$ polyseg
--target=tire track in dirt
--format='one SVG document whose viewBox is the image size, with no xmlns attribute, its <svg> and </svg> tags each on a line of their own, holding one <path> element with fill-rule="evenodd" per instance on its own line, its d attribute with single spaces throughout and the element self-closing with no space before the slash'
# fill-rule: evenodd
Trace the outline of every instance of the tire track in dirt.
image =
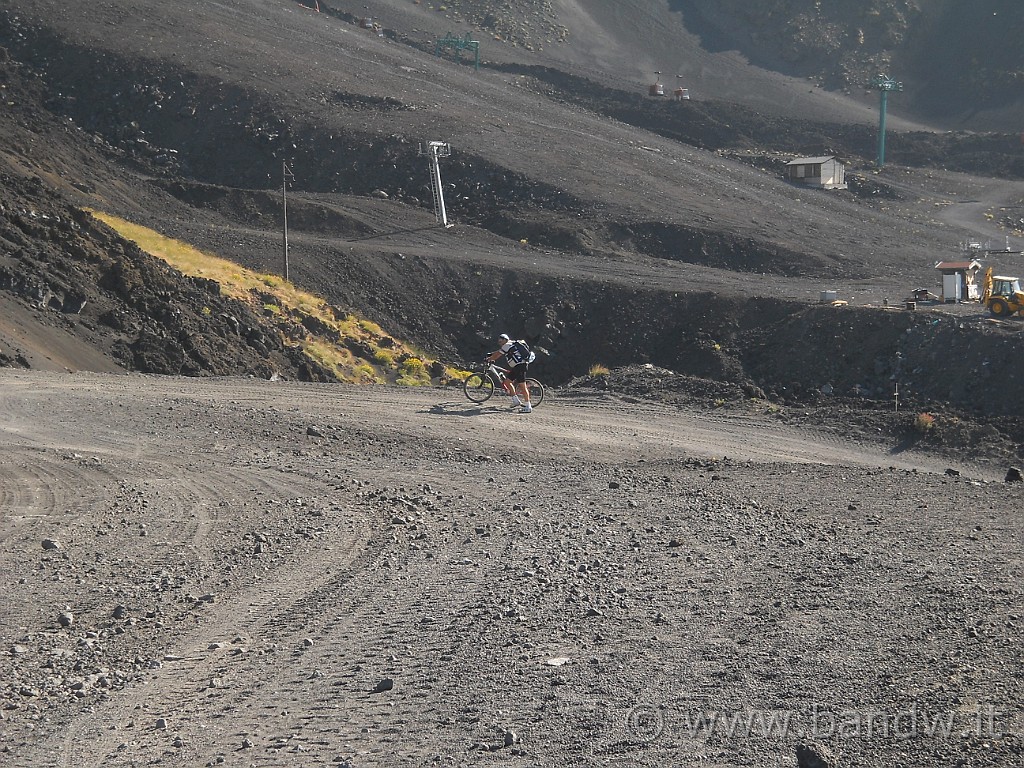
<svg viewBox="0 0 1024 768">
<path fill-rule="evenodd" d="M 59 525 L 71 524 L 81 516 L 82 511 L 65 518 L 59 510 L 88 508 L 103 495 L 105 487 L 115 481 L 104 467 L 90 466 L 72 456 L 54 456 L 47 450 L 23 447 L 15 449 L 0 449 L 0 512 L 4 513 L 0 521 L 0 543 L 4 543 L 17 532 L 27 526 L 45 519 L 54 520 Z"/>
<path fill-rule="evenodd" d="M 312 582 L 309 578 L 322 555 L 315 553 L 275 572 L 274 580 L 255 598 L 250 590 L 232 614 L 235 624 L 212 653 L 204 643 L 225 620 L 204 626 L 192 644 L 177 643 L 176 661 L 164 665 L 151 682 L 99 716 L 99 722 L 124 722 L 154 699 L 166 710 L 175 713 L 173 730 L 186 744 L 184 753 L 200 759 L 237 750 L 246 739 L 255 745 L 245 757 L 250 765 L 280 765 L 285 754 L 295 754 L 304 766 L 327 762 L 325 748 L 377 733 L 382 751 L 394 735 L 386 726 L 402 715 L 385 701 L 376 702 L 370 688 L 385 674 L 401 675 L 403 682 L 430 690 L 433 665 L 439 656 L 458 654 L 466 642 L 466 599 L 483 585 L 485 577 L 458 563 L 453 548 L 455 539 L 440 529 L 452 524 L 447 516 L 418 521 L 415 535 L 407 536 L 401 525 L 380 534 L 357 556 L 336 569 L 336 552 L 331 551 L 331 572 Z M 118 751 L 117 736 L 107 738 L 103 753 L 107 764 L 129 763 L 133 754 L 168 747 L 170 734 L 151 728 L 135 735 L 130 747 Z M 385 498 L 360 505 L 365 519 L 390 520 L 396 513 L 391 489 Z M 423 534 L 440 545 L 430 556 L 408 547 Z M 409 640 L 427 638 L 426 647 L 410 655 Z M 89 735 L 89 756 L 96 757 L 99 732 Z M 455 585 L 459 597 L 453 605 L 445 604 Z M 239 730 L 239 714 L 246 713 L 249 725 Z M 305 575 L 306 588 L 296 593 L 296 581 Z M 71 757 L 64 765 L 77 765 L 85 753 Z M 216 687 L 207 682 L 215 677 L 221 681 Z M 447 500 L 446 509 L 454 508 L 455 500 Z"/>
<path fill-rule="evenodd" d="M 97 764 L 97 759 L 105 765 L 134 764 L 136 750 L 171 748 L 171 733 L 183 735 L 187 742 L 216 725 L 203 714 L 230 690 L 212 681 L 229 680 L 234 666 L 251 664 L 252 656 L 268 654 L 268 663 L 278 662 L 274 650 L 305 626 L 322 601 L 316 595 L 333 591 L 368 554 L 373 529 L 368 520 L 348 509 L 333 537 L 320 545 L 332 554 L 328 570 L 320 571 L 316 566 L 325 565 L 317 552 L 294 556 L 270 570 L 268 578 L 255 574 L 253 583 L 217 597 L 207 614 L 198 619 L 198 628 L 166 645 L 161 665 L 144 680 L 75 719 L 59 739 L 59 765 L 69 768 Z M 299 492 L 311 495 L 328 491 L 311 483 L 297 483 L 291 474 L 268 480 L 266 475 L 233 474 L 216 468 L 211 473 L 208 487 L 229 488 L 231 483 L 284 497 Z M 163 716 L 172 723 L 169 730 L 153 725 Z M 126 740 L 125 729 L 131 727 L 132 739 Z M 148 714 L 149 722 L 139 722 Z"/>
<path fill-rule="evenodd" d="M 169 440 L 158 428 L 127 443 L 133 480 L 123 487 L 107 467 L 116 464 L 138 417 L 113 415 L 98 429 L 61 416 L 63 431 L 25 430 L 19 425 L 32 422 L 54 392 L 33 387 L 18 407 L 6 410 L 9 431 L 39 445 L 75 445 L 88 459 L 71 454 L 65 460 L 28 463 L 3 486 L 15 489 L 5 501 L 23 506 L 30 503 L 41 514 L 60 518 L 63 527 L 75 523 L 61 508 L 73 501 L 91 517 L 109 517 L 111 504 L 120 517 L 147 528 L 152 545 L 144 561 L 147 573 L 182 570 L 205 572 L 212 579 L 225 543 L 237 545 L 242 530 L 253 523 L 252 508 L 262 503 L 282 503 L 299 495 L 330 500 L 336 488 L 325 481 L 254 464 L 233 467 L 234 453 L 216 448 L 195 452 L 191 440 Z M 51 755 L 39 763 L 69 765 L 95 765 L 99 755 L 118 760 L 131 740 L 123 729 L 114 732 L 106 724 L 131 722 L 152 701 L 179 701 L 185 707 L 196 698 L 197 681 L 208 680 L 225 658 L 239 649 L 232 638 L 273 636 L 276 630 L 266 616 L 294 611 L 290 607 L 307 583 L 316 584 L 321 577 L 307 578 L 311 566 L 285 553 L 282 562 L 272 562 L 272 579 L 261 579 L 238 594 L 227 593 L 195 633 L 167 644 L 161 666 L 146 680 L 126 691 L 117 692 L 93 711 L 79 714 L 66 731 L 34 753 Z M 339 539 L 333 546 L 335 562 L 344 566 L 369 540 L 367 523 L 346 511 L 335 528 Z M 87 407 L 103 411 L 109 394 L 102 385 L 84 397 L 95 402 Z M 228 535 L 217 530 L 221 513 L 239 517 L 223 521 L 236 529 Z M 167 396 L 180 395 L 180 386 L 165 381 Z M 178 398 L 174 410 L 190 410 L 190 401 Z M 88 475 L 98 468 L 105 472 L 103 484 Z M 68 381 L 57 381 L 55 390 L 65 390 Z M 30 449 L 46 459 L 46 448 Z M 146 401 L 134 404 L 140 409 L 152 409 Z M 140 721 L 134 732 L 146 731 Z M 219 642 L 224 648 L 209 648 Z"/>
<path fill-rule="evenodd" d="M 18 627 L 34 623 L 42 606 L 32 599 L 32 595 L 8 580 L 23 560 L 41 557 L 59 562 L 65 548 L 76 545 L 86 529 L 92 534 L 92 512 L 102 505 L 117 480 L 108 468 L 72 454 L 55 454 L 47 449 L 23 447 L 0 449 L 0 570 L 4 575 L 0 580 L 5 585 L 3 638 L 11 641 Z"/>
<path fill-rule="evenodd" d="M 341 759 L 378 764 L 422 765 L 439 755 L 458 761 L 504 739 L 503 722 L 532 743 L 608 759 L 628 736 L 630 706 L 644 705 L 654 649 L 671 649 L 671 668 L 716 691 L 737 649 L 716 635 L 755 626 L 743 594 L 775 566 L 745 559 L 782 525 L 816 566 L 835 561 L 838 542 L 805 525 L 802 491 L 773 493 L 807 477 L 835 477 L 827 463 L 869 468 L 893 463 L 879 449 L 752 418 L 609 400 L 582 405 L 556 398 L 527 418 L 454 400 L 451 391 L 157 379 L 143 382 L 125 419 L 110 417 L 100 378 L 85 379 L 84 408 L 107 419 L 104 441 L 132 433 L 137 417 L 170 402 L 173 414 L 128 448 L 131 458 L 104 455 L 106 471 L 138 473 L 119 486 L 118 502 L 149 523 L 150 536 L 126 541 L 135 549 L 127 571 L 150 583 L 161 570 L 190 573 L 190 582 L 176 589 L 209 589 L 213 601 L 171 603 L 153 640 L 155 666 L 128 686 L 57 714 L 14 754 L 17 765 L 135 765 L 161 758 L 181 764 L 326 765 Z M 860 517 L 860 487 L 834 503 L 813 502 L 815 519 Z M 43 420 L 39 451 L 69 443 L 88 445 L 87 430 L 63 434 L 30 408 L 22 418 Z M 791 630 L 804 638 L 821 635 L 815 622 L 795 612 Z M 394 679 L 396 694 L 371 692 L 383 677 Z M 256 555 L 253 535 L 266 535 L 266 550 Z M 563 669 L 547 662 L 563 655 L 574 657 Z M 73 404 L 76 395 L 62 384 L 55 391 Z M 589 735 L 575 730 L 581 719 L 592 723 Z M 659 627 L 679 621 L 669 637 Z"/>
<path fill-rule="evenodd" d="M 252 765 L 277 765 L 284 754 L 300 754 L 304 765 L 325 764 L 342 745 L 357 740 L 371 742 L 360 751 L 365 754 L 391 749 L 399 732 L 396 725 L 413 712 L 372 691 L 382 677 L 399 678 L 397 685 L 412 689 L 413 701 L 428 695 L 440 671 L 439 656 L 455 656 L 473 633 L 466 619 L 466 601 L 485 584 L 482 575 L 462 579 L 467 567 L 452 564 L 451 541 L 438 541 L 428 557 L 423 551 L 407 548 L 411 543 L 400 535 L 392 540 L 378 558 L 346 584 L 329 584 L 308 596 L 307 613 L 331 617 L 311 631 L 310 622 L 301 616 L 280 617 L 293 628 L 307 633 L 308 642 L 294 644 L 289 663 L 263 671 L 260 680 L 249 680 L 243 691 L 268 704 L 249 733 L 235 736 L 250 738 L 258 748 L 249 756 Z M 448 517 L 424 522 L 430 540 L 441 534 L 435 528 Z M 389 504 L 378 510 L 387 516 Z M 294 708 L 305 714 L 290 715 Z"/>
</svg>

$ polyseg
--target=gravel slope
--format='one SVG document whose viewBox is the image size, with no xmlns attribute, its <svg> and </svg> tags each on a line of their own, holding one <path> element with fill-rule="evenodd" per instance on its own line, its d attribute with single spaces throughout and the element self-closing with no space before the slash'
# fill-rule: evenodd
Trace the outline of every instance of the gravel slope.
<svg viewBox="0 0 1024 768">
<path fill-rule="evenodd" d="M 810 430 L 610 397 L 553 395 L 530 417 L 517 417 L 500 404 L 472 406 L 453 390 L 415 390 L 91 374 L 4 373 L 2 377 L 0 592 L 5 609 L 0 660 L 1 751 L 8 765 L 463 765 L 795 765 L 813 752 L 844 766 L 1013 765 L 1022 758 L 1020 676 L 1021 486 L 1000 483 L 992 470 L 949 463 L 877 443 L 850 444 Z M 788 715 L 789 728 L 767 727 L 768 718 Z"/>
</svg>

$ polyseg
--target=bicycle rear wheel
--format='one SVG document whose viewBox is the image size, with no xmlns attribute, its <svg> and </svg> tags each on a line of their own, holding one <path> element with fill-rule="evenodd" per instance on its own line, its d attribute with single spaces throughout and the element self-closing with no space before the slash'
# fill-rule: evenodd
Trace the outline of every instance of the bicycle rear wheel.
<svg viewBox="0 0 1024 768">
<path fill-rule="evenodd" d="M 466 396 L 469 400 L 475 403 L 481 403 L 489 399 L 492 395 L 494 391 L 494 383 L 489 377 L 481 373 L 472 373 L 464 380 L 463 389 Z"/>
<path fill-rule="evenodd" d="M 538 380 L 531 378 L 527 378 L 526 381 L 530 394 L 531 405 L 535 407 L 540 405 L 543 402 L 545 394 L 545 388 Z"/>
</svg>

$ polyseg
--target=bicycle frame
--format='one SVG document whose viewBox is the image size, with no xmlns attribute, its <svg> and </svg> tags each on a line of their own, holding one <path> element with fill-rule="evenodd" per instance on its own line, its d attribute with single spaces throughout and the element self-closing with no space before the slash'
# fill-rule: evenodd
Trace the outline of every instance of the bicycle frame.
<svg viewBox="0 0 1024 768">
<path fill-rule="evenodd" d="M 496 387 L 500 387 L 507 392 L 510 392 L 506 385 L 512 386 L 508 379 L 508 375 L 511 371 L 492 362 L 487 364 L 487 373 L 492 379 Z"/>
<path fill-rule="evenodd" d="M 481 403 L 489 399 L 495 391 L 500 391 L 509 396 L 516 394 L 516 387 L 509 378 L 510 370 L 492 362 L 485 362 L 478 365 L 472 373 L 464 380 L 463 390 L 469 400 L 476 403 Z M 545 389 L 542 383 L 534 378 L 528 378 L 526 382 L 532 403 L 535 407 L 543 401 Z"/>
</svg>

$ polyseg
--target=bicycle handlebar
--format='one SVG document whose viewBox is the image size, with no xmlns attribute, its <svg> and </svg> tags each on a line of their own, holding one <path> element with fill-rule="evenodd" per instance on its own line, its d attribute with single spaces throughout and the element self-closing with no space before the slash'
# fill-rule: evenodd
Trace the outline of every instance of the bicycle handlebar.
<svg viewBox="0 0 1024 768">
<path fill-rule="evenodd" d="M 473 363 L 470 367 L 469 365 L 467 370 L 483 372 L 492 369 L 497 372 L 504 374 L 508 374 L 512 371 L 510 369 L 502 366 L 495 362 L 491 362 L 484 360 Z"/>
</svg>

